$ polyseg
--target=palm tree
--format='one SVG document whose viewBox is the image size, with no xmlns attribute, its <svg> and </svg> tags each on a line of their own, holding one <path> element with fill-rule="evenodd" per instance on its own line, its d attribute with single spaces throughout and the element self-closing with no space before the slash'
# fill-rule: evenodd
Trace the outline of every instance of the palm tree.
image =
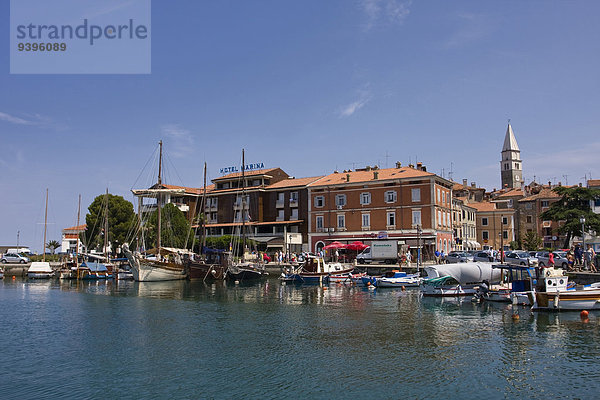
<svg viewBox="0 0 600 400">
<path fill-rule="evenodd" d="M 53 255 L 57 248 L 61 246 L 61 245 L 58 241 L 54 240 L 50 240 L 46 245 L 46 249 L 47 247 L 51 252 Z"/>
</svg>

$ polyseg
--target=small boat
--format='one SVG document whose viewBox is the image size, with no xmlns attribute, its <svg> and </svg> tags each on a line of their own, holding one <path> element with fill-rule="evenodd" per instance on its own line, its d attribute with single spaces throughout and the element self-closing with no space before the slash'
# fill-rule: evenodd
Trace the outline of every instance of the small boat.
<svg viewBox="0 0 600 400">
<path fill-rule="evenodd" d="M 109 271 L 107 267 L 104 263 L 93 262 L 85 261 L 76 269 L 76 279 L 87 280 L 110 279 L 114 277 Z"/>
<path fill-rule="evenodd" d="M 228 280 L 237 281 L 243 281 L 254 280 L 259 279 L 268 275 L 268 273 L 265 268 L 263 264 L 254 263 L 245 261 L 244 262 L 236 263 L 229 266 L 225 274 L 225 278 Z"/>
<path fill-rule="evenodd" d="M 536 289 L 528 292 L 528 297 L 533 310 L 549 310 L 553 311 L 570 310 L 583 310 L 600 309 L 600 291 L 595 283 L 593 288 L 591 285 L 588 289 L 571 289 L 567 288 L 568 277 L 556 274 L 539 278 Z"/>
<path fill-rule="evenodd" d="M 358 284 L 357 281 L 361 281 L 362 277 L 366 276 L 366 273 L 355 273 L 349 272 L 347 273 L 337 274 L 333 274 L 329 276 L 329 283 L 355 284 Z"/>
<path fill-rule="evenodd" d="M 476 295 L 479 285 L 475 284 L 462 284 L 452 276 L 443 276 L 443 277 L 424 279 L 420 285 L 420 290 L 423 296 L 444 297 L 467 296 Z"/>
<path fill-rule="evenodd" d="M 511 302 L 517 305 L 530 305 L 527 292 L 534 290 L 539 275 L 539 269 L 532 266 L 518 265 L 498 264 L 491 268 L 499 270 L 501 275 L 499 284 L 489 286 L 489 281 L 481 285 L 477 294 L 477 297 L 482 300 L 500 302 Z"/>
<path fill-rule="evenodd" d="M 330 282 L 330 276 L 348 276 L 354 269 L 354 265 L 344 265 L 338 262 L 328 263 L 321 258 L 313 256 L 308 256 L 303 264 L 300 265 L 296 270 L 286 274 L 284 273 L 281 279 L 284 281 L 305 284 L 325 284 Z"/>
<path fill-rule="evenodd" d="M 50 266 L 49 262 L 32 262 L 28 270 L 28 278 L 33 279 L 47 279 L 51 278 L 54 274 L 54 270 Z"/>
<path fill-rule="evenodd" d="M 368 285 L 369 283 L 374 286 L 380 288 L 388 288 L 415 287 L 419 286 L 421 279 L 417 274 L 409 274 L 396 270 L 385 272 L 384 275 L 376 277 L 366 276 L 361 279 L 364 285 Z"/>
<path fill-rule="evenodd" d="M 155 249 L 146 252 L 145 256 L 138 252 L 133 253 L 129 248 L 127 244 L 123 244 L 122 249 L 129 262 L 133 276 L 135 281 L 159 281 L 180 280 L 186 278 L 186 272 L 179 256 L 166 248 L 161 248 L 160 253 Z"/>
</svg>

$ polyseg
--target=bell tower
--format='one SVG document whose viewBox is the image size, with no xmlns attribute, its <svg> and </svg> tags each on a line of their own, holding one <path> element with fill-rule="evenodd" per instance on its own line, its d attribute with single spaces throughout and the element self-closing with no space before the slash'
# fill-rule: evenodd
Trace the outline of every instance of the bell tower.
<svg viewBox="0 0 600 400">
<path fill-rule="evenodd" d="M 501 174 L 502 188 L 520 188 L 522 181 L 522 162 L 520 158 L 520 150 L 519 148 L 509 120 L 504 142 L 503 148 L 501 153 L 502 159 L 500 163 L 501 165 Z"/>
</svg>

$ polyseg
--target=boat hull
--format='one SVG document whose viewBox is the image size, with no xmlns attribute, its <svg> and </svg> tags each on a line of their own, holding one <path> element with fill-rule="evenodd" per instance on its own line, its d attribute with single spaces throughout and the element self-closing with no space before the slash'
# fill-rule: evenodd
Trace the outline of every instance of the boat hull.
<svg viewBox="0 0 600 400">
<path fill-rule="evenodd" d="M 225 275 L 225 269 L 221 265 L 213 264 L 208 264 L 196 262 L 192 262 L 187 266 L 188 270 L 188 279 L 192 280 L 215 281 L 223 280 Z"/>
<path fill-rule="evenodd" d="M 528 295 L 530 300 L 533 304 L 533 310 L 583 310 L 600 309 L 600 290 L 568 290 L 570 291 L 550 292 L 529 292 Z"/>
<path fill-rule="evenodd" d="M 31 279 L 49 279 L 53 277 L 54 273 L 44 272 L 29 272 L 28 274 L 28 278 Z"/>
<path fill-rule="evenodd" d="M 477 292 L 477 287 L 471 286 L 453 285 L 437 286 L 426 284 L 421 284 L 420 289 L 423 296 L 432 297 L 446 297 L 469 296 L 474 296 Z"/>
<path fill-rule="evenodd" d="M 173 269 L 167 269 L 149 262 L 140 261 L 135 265 L 131 265 L 131 271 L 135 281 L 145 282 L 160 281 L 180 280 L 186 278 L 186 274 L 184 269 L 179 270 Z"/>
</svg>

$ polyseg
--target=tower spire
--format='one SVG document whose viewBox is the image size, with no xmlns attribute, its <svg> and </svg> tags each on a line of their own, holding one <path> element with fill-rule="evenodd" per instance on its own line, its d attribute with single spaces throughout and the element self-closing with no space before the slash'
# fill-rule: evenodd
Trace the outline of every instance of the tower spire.
<svg viewBox="0 0 600 400">
<path fill-rule="evenodd" d="M 500 163 L 501 165 L 501 174 L 502 188 L 517 188 L 521 187 L 522 179 L 522 162 L 520 158 L 520 151 L 509 118 L 503 146 L 501 153 L 502 159 Z"/>
</svg>

